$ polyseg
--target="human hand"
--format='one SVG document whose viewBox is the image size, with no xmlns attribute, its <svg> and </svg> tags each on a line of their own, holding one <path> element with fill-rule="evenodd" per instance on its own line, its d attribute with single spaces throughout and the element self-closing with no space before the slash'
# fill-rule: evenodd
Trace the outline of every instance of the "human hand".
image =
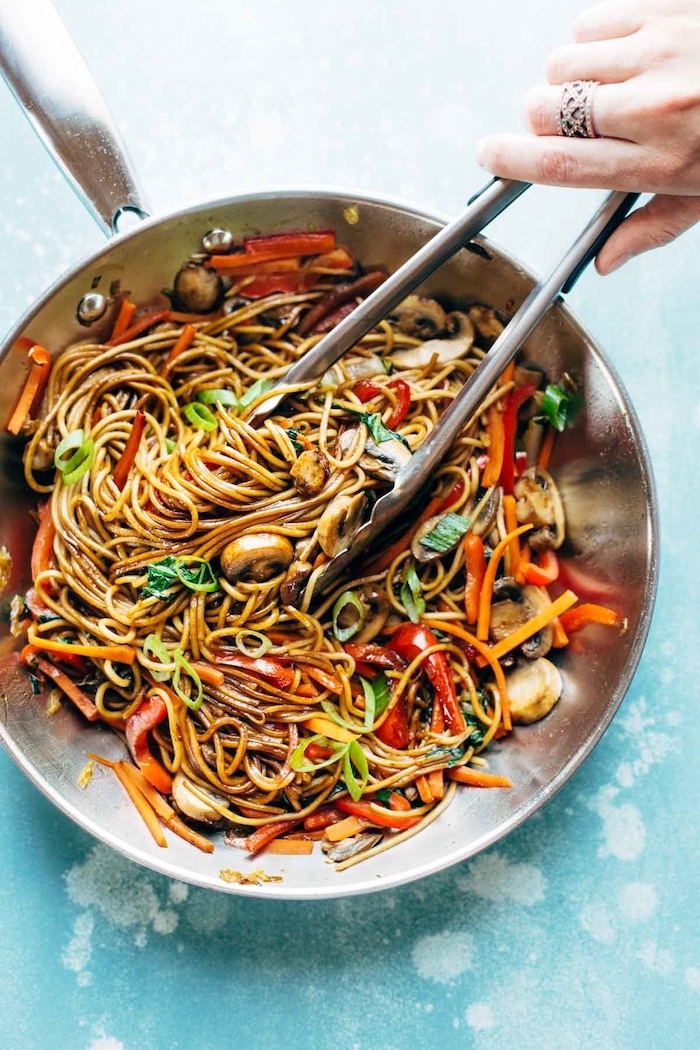
<svg viewBox="0 0 700 1050">
<path fill-rule="evenodd" d="M 576 19 L 573 32 L 575 43 L 552 51 L 547 62 L 547 84 L 531 89 L 525 101 L 525 118 L 534 135 L 500 134 L 483 139 L 477 146 L 477 161 L 487 170 L 499 176 L 552 185 L 650 192 L 655 194 L 647 204 L 630 215 L 611 236 L 595 259 L 598 272 L 606 275 L 639 253 L 668 243 L 700 220 L 700 0 L 608 0 L 584 11 Z M 591 106 L 596 139 L 560 137 L 557 132 L 557 117 L 563 83 L 576 80 L 597 82 Z"/>
</svg>

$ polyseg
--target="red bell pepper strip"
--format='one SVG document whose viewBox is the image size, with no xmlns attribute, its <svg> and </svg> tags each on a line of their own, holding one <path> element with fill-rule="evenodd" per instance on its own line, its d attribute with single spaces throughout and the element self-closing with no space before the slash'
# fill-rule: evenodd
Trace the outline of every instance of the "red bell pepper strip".
<svg viewBox="0 0 700 1050">
<path fill-rule="evenodd" d="M 366 379 L 361 379 L 352 386 L 352 392 L 362 404 L 366 403 L 381 393 L 382 388 Z"/>
<path fill-rule="evenodd" d="M 594 623 L 610 626 L 620 626 L 623 621 L 621 615 L 608 607 L 592 603 L 583 603 L 568 610 L 559 616 L 560 624 L 568 634 Z"/>
<path fill-rule="evenodd" d="M 138 409 L 128 438 L 123 452 L 114 468 L 113 479 L 118 489 L 122 491 L 126 483 L 129 474 L 134 464 L 137 451 L 141 442 L 145 425 L 146 415 L 143 410 Z"/>
<path fill-rule="evenodd" d="M 365 819 L 373 825 L 392 828 L 400 830 L 405 830 L 415 826 L 422 819 L 420 816 L 414 817 L 407 812 L 392 810 L 368 801 L 354 801 L 349 798 L 344 797 L 337 800 L 335 804 L 340 811 Z"/>
<path fill-rule="evenodd" d="M 406 663 L 402 656 L 388 648 L 377 644 L 369 643 L 362 644 L 346 643 L 344 647 L 345 652 L 352 656 L 354 660 L 382 669 L 402 670 L 406 668 Z"/>
<path fill-rule="evenodd" d="M 466 731 L 466 723 L 458 702 L 455 684 L 450 670 L 448 658 L 443 652 L 435 652 L 426 658 L 423 665 L 435 692 L 435 702 L 440 703 L 443 709 L 446 724 L 454 734 Z M 429 647 L 439 644 L 437 638 L 430 628 L 423 624 L 413 624 L 407 623 L 402 625 L 393 633 L 390 643 L 391 648 L 409 662 Z"/>
<path fill-rule="evenodd" d="M 135 303 L 124 297 L 121 302 L 119 309 L 112 331 L 110 339 L 118 339 L 124 331 L 125 332 L 130 325 L 137 308 Z"/>
<path fill-rule="evenodd" d="M 409 727 L 407 698 L 404 692 L 390 711 L 384 721 L 375 731 L 375 735 L 387 746 L 400 750 L 407 748 L 410 742 L 410 731 Z"/>
<path fill-rule="evenodd" d="M 330 805 L 319 809 L 305 818 L 303 826 L 306 831 L 316 831 L 321 830 L 343 819 L 343 813 L 334 806 Z M 307 747 L 306 753 L 308 756 L 309 747 Z"/>
<path fill-rule="evenodd" d="M 250 853 L 256 853 L 268 845 L 281 834 L 297 826 L 301 821 L 291 819 L 260 826 L 243 840 L 243 844 Z"/>
<path fill-rule="evenodd" d="M 257 276 L 250 282 L 241 287 L 238 294 L 245 298 L 257 299 L 276 294 L 295 294 L 301 290 L 301 280 L 299 273 L 264 273 Z M 304 288 L 313 286 L 305 284 L 308 278 L 304 278 Z"/>
<path fill-rule="evenodd" d="M 113 336 L 105 345 L 112 347 L 124 344 L 136 338 L 157 324 L 170 319 L 170 309 L 157 310 L 144 315 L 130 326 L 116 336 Z"/>
<path fill-rule="evenodd" d="M 282 691 L 291 688 L 294 678 L 294 669 L 276 658 L 268 657 L 250 657 L 228 648 L 220 648 L 213 653 L 213 660 L 215 664 L 233 667 L 263 679 Z"/>
<path fill-rule="evenodd" d="M 87 720 L 92 722 L 99 718 L 99 711 L 91 699 L 62 671 L 49 661 L 41 658 L 36 658 L 35 665 L 42 673 L 53 680 L 58 688 L 73 702 Z"/>
<path fill-rule="evenodd" d="M 172 779 L 169 773 L 152 754 L 148 745 L 148 733 L 167 717 L 167 707 L 161 696 L 155 695 L 146 698 L 136 711 L 125 722 L 125 732 L 127 743 L 135 761 L 150 784 L 163 794 L 170 794 L 172 787 Z"/>
<path fill-rule="evenodd" d="M 546 587 L 555 581 L 559 575 L 559 564 L 557 556 L 554 551 L 541 551 L 538 557 L 538 564 L 531 562 L 526 562 L 520 571 L 526 583 L 542 587 Z"/>
<path fill-rule="evenodd" d="M 503 422 L 503 414 L 496 405 L 492 405 L 488 411 L 487 431 L 489 436 L 488 459 L 482 477 L 482 484 L 485 489 L 498 484 L 504 459 L 505 443 L 505 436 Z"/>
<path fill-rule="evenodd" d="M 395 430 L 399 427 L 406 417 L 410 408 L 411 392 L 409 385 L 402 379 L 396 379 L 388 384 L 388 387 L 396 392 L 397 396 L 397 404 L 394 410 L 387 420 L 386 425 L 388 429 Z"/>
<path fill-rule="evenodd" d="M 263 254 L 278 253 L 278 257 L 287 256 L 297 256 L 313 255 L 332 251 L 336 246 L 336 240 L 334 230 L 325 231 L 286 233 L 244 239 L 244 253 L 249 256 L 259 256 Z"/>
<path fill-rule="evenodd" d="M 56 532 L 51 513 L 50 501 L 48 500 L 38 506 L 39 525 L 32 549 L 30 565 L 32 579 L 35 584 L 39 574 L 53 567 L 53 549 Z M 45 587 L 50 591 L 51 587 Z"/>
<path fill-rule="evenodd" d="M 365 274 L 356 280 L 347 284 L 340 285 L 314 305 L 302 318 L 297 327 L 298 334 L 304 336 L 316 331 L 316 325 L 329 314 L 358 297 L 363 297 L 370 294 L 386 280 L 388 275 L 382 271 L 376 270 Z"/>
<path fill-rule="evenodd" d="M 500 483 L 506 495 L 512 495 L 515 476 L 515 459 L 516 455 L 515 446 L 517 428 L 518 412 L 520 408 L 534 393 L 537 388 L 535 384 L 526 384 L 513 390 L 506 404 L 503 414 L 504 447 L 502 464 L 500 474 Z"/>
<path fill-rule="evenodd" d="M 477 623 L 479 599 L 486 571 L 485 551 L 483 542 L 480 537 L 472 533 L 468 533 L 463 539 L 463 547 L 465 554 L 466 579 L 465 588 L 465 609 L 468 623 L 473 624 Z"/>
</svg>

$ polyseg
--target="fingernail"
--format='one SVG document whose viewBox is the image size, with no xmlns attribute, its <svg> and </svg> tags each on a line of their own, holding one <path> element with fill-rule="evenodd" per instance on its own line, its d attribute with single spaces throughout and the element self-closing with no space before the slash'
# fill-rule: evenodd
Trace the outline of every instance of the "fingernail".
<svg viewBox="0 0 700 1050">
<path fill-rule="evenodd" d="M 483 140 L 478 143 L 477 144 L 475 152 L 477 164 L 483 168 L 485 167 L 485 149 L 484 145 Z"/>
<path fill-rule="evenodd" d="M 607 275 L 609 275 L 621 268 L 624 265 L 633 257 L 631 254 L 626 254 L 621 256 L 609 267 L 607 271 Z"/>
</svg>

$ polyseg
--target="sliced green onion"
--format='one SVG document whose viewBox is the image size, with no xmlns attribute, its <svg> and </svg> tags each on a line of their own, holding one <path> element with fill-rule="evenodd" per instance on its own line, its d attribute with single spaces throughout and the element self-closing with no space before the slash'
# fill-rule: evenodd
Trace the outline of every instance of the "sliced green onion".
<svg viewBox="0 0 700 1050">
<path fill-rule="evenodd" d="M 391 699 L 391 688 L 389 679 L 384 671 L 380 671 L 376 676 L 372 683 L 375 699 L 375 719 L 381 716 L 389 704 Z"/>
<path fill-rule="evenodd" d="M 261 657 L 267 653 L 272 646 L 270 639 L 261 633 L 250 629 L 241 629 L 234 637 L 235 643 L 240 650 L 244 655 L 254 659 Z M 254 646 L 250 646 L 246 639 L 252 639 L 256 640 L 258 644 Z"/>
<path fill-rule="evenodd" d="M 322 700 L 320 706 L 329 719 L 339 726 L 341 726 L 356 734 L 362 732 L 362 726 L 345 719 L 339 714 L 338 710 L 332 702 L 328 700 Z"/>
<path fill-rule="evenodd" d="M 176 558 L 174 565 L 174 571 L 179 580 L 192 591 L 199 592 L 212 592 L 218 590 L 218 582 L 210 563 L 202 558 L 194 556 L 181 556 Z M 197 571 L 188 567 L 198 565 Z"/>
<path fill-rule="evenodd" d="M 387 375 L 391 375 L 394 369 L 394 365 L 393 361 L 389 358 L 381 357 L 380 359 L 382 366 L 384 370 Z"/>
<path fill-rule="evenodd" d="M 176 668 L 173 674 L 171 683 L 174 690 L 180 698 L 187 706 L 193 710 L 197 710 L 201 706 L 203 699 L 203 689 L 202 682 L 198 674 L 184 656 L 183 650 L 179 648 L 174 651 L 174 657 Z M 197 695 L 194 700 L 180 687 L 181 671 L 184 671 L 193 682 L 197 691 Z"/>
<path fill-rule="evenodd" d="M 206 405 L 219 403 L 225 406 L 233 406 L 238 407 L 238 399 L 234 393 L 227 389 L 205 389 L 198 392 L 198 402 Z"/>
<path fill-rule="evenodd" d="M 166 438 L 165 441 L 166 450 L 170 455 L 174 452 L 176 447 L 176 443 L 172 439 Z"/>
<path fill-rule="evenodd" d="M 360 680 L 363 690 L 365 702 L 365 711 L 364 726 L 366 730 L 371 730 L 375 720 L 376 714 L 376 699 L 372 683 L 368 680 L 360 676 Z"/>
<path fill-rule="evenodd" d="M 335 602 L 332 612 L 332 622 L 334 635 L 338 641 L 345 642 L 351 638 L 363 628 L 365 619 L 365 610 L 363 605 L 352 591 L 346 591 Z M 340 615 L 348 606 L 352 606 L 357 614 L 356 622 L 344 627 L 339 624 Z"/>
<path fill-rule="evenodd" d="M 78 453 L 68 458 L 64 458 L 68 452 L 72 452 L 79 451 L 85 440 L 84 432 L 81 428 L 70 433 L 65 437 L 61 441 L 56 448 L 54 456 L 54 466 L 62 473 L 73 470 L 78 464 L 74 462 Z"/>
<path fill-rule="evenodd" d="M 557 431 L 562 431 L 573 422 L 575 416 L 581 405 L 582 400 L 580 395 L 555 384 L 549 384 L 545 389 L 541 405 L 541 410 L 544 416 Z"/>
<path fill-rule="evenodd" d="M 367 785 L 369 776 L 369 769 L 366 754 L 356 739 L 349 744 L 343 758 L 343 778 L 353 801 L 358 801 Z M 353 766 L 360 775 L 360 781 L 356 778 Z"/>
<path fill-rule="evenodd" d="M 470 521 L 461 515 L 449 511 L 427 535 L 420 540 L 421 546 L 440 553 L 444 553 L 455 547 L 470 528 Z"/>
<path fill-rule="evenodd" d="M 209 432 L 215 430 L 218 426 L 216 418 L 209 408 L 199 402 L 192 402 L 184 407 L 182 411 L 184 415 L 193 427 Z"/>
<path fill-rule="evenodd" d="M 160 682 L 164 682 L 170 679 L 171 675 L 176 668 L 176 663 L 173 659 L 171 654 L 157 634 L 152 633 L 145 638 L 143 646 L 143 653 L 145 656 L 154 655 L 163 666 L 163 668 L 157 670 L 151 667 L 149 670 L 153 678 Z"/>
<path fill-rule="evenodd" d="M 274 385 L 273 381 L 269 379 L 259 379 L 243 394 L 239 400 L 239 404 L 240 408 L 246 408 Z"/>
<path fill-rule="evenodd" d="M 302 741 L 294 750 L 290 758 L 290 767 L 297 772 L 313 772 L 317 770 L 334 764 L 345 755 L 348 745 L 340 744 L 327 738 L 323 735 L 315 735 Z M 312 743 L 316 743 L 320 746 L 330 749 L 334 752 L 331 758 L 312 763 L 306 760 L 305 754 L 307 747 Z"/>
<path fill-rule="evenodd" d="M 65 470 L 62 476 L 64 486 L 70 486 L 80 480 L 90 469 L 94 460 L 95 449 L 93 440 L 89 439 L 84 442 L 76 453 L 69 462 L 71 470 Z"/>
<path fill-rule="evenodd" d="M 411 622 L 418 623 L 426 611 L 426 604 L 422 594 L 422 588 L 420 580 L 417 575 L 414 564 L 409 562 L 405 580 L 400 589 L 400 599 Z"/>
</svg>

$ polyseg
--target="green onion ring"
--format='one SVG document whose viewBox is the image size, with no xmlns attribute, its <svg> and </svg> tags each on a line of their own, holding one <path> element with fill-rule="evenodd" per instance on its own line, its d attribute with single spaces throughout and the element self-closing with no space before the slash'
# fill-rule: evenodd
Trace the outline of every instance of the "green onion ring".
<svg viewBox="0 0 700 1050">
<path fill-rule="evenodd" d="M 160 682 L 164 682 L 170 679 L 171 675 L 176 668 L 176 663 L 171 659 L 171 654 L 157 634 L 152 633 L 145 638 L 142 652 L 146 656 L 153 654 L 164 665 L 163 669 L 157 670 L 153 668 L 148 668 L 153 678 Z"/>
<path fill-rule="evenodd" d="M 251 658 L 259 658 L 266 654 L 271 649 L 272 644 L 269 638 L 261 633 L 250 629 L 241 629 L 234 637 L 235 644 L 242 653 Z M 243 640 L 245 637 L 259 640 L 257 647 L 251 647 Z"/>
<path fill-rule="evenodd" d="M 352 591 L 346 591 L 337 599 L 333 607 L 332 614 L 332 623 L 334 635 L 338 641 L 345 642 L 351 638 L 363 628 L 365 619 L 365 610 L 363 605 Z M 344 628 L 338 624 L 338 619 L 340 614 L 348 605 L 352 605 L 358 614 L 358 621 L 357 623 Z"/>
<path fill-rule="evenodd" d="M 218 590 L 218 583 L 210 563 L 204 559 L 196 556 L 180 556 L 175 561 L 173 568 L 180 582 L 194 592 L 212 592 Z M 188 578 L 182 570 L 188 566 L 200 564 L 200 570 L 197 578 L 193 580 Z"/>
<path fill-rule="evenodd" d="M 83 443 L 78 451 L 68 462 L 71 467 L 70 471 L 66 470 L 62 475 L 63 485 L 69 486 L 80 480 L 89 470 L 93 463 L 95 451 L 93 439 L 89 439 Z"/>
<path fill-rule="evenodd" d="M 233 406 L 238 407 L 238 399 L 234 393 L 227 389 L 206 389 L 198 392 L 198 403 L 207 405 L 219 403 L 228 407 Z"/>
<path fill-rule="evenodd" d="M 194 428 L 210 432 L 216 429 L 218 424 L 216 418 L 209 408 L 199 402 L 192 402 L 183 408 L 183 414 Z"/>
<path fill-rule="evenodd" d="M 85 442 L 85 436 L 82 428 L 69 433 L 66 437 L 63 438 L 56 448 L 54 456 L 54 465 L 61 473 L 73 471 L 79 464 L 81 460 L 80 451 Z M 70 451 L 75 453 L 67 459 L 64 458 L 66 453 Z"/>
<path fill-rule="evenodd" d="M 183 649 L 177 648 L 174 653 L 176 668 L 173 674 L 171 683 L 174 690 L 182 701 L 192 710 L 198 710 L 202 703 L 203 699 L 203 689 L 202 682 L 198 674 L 184 656 Z M 180 686 L 180 677 L 183 670 L 192 680 L 197 690 L 197 696 L 194 700 L 183 691 Z"/>
</svg>

